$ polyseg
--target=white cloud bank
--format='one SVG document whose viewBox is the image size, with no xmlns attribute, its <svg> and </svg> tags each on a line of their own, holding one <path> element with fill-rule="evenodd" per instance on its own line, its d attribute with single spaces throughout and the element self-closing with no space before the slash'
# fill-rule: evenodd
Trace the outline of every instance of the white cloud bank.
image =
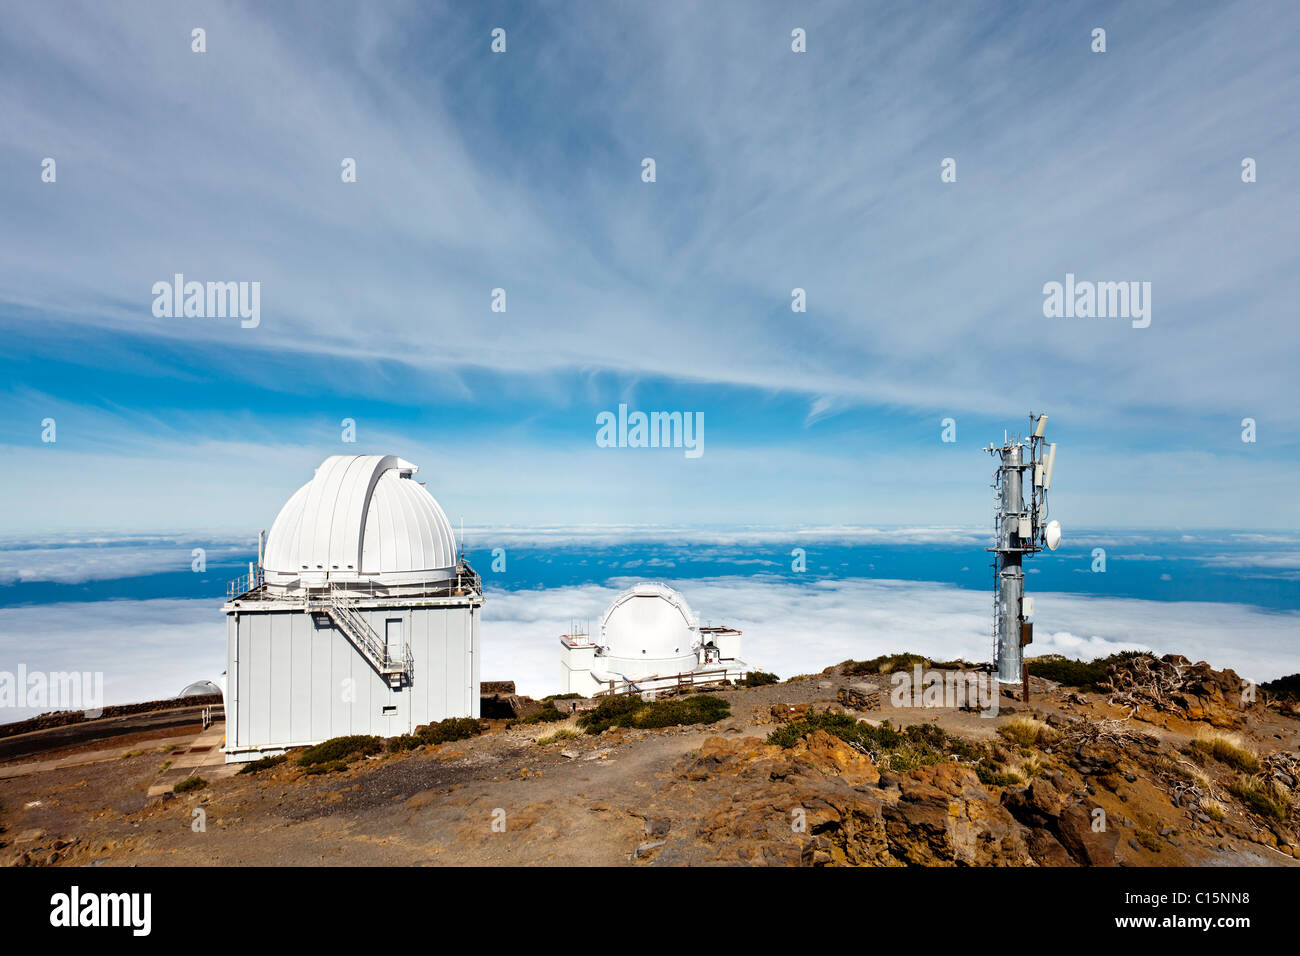
<svg viewBox="0 0 1300 956">
<path fill-rule="evenodd" d="M 757 577 L 703 579 L 677 583 L 703 622 L 728 623 L 744 630 L 744 656 L 753 666 L 785 676 L 816 671 L 842 660 L 907 650 L 944 658 L 989 659 L 992 650 L 990 595 L 939 584 L 863 579 L 801 583 Z M 171 696 L 192 679 L 216 679 L 225 668 L 224 619 L 212 600 L 149 600 L 76 603 L 0 609 L 0 669 L 103 671 L 106 704 Z M 1180 653 L 1261 681 L 1300 671 L 1300 613 L 1267 611 L 1245 605 L 1101 598 L 1038 592 L 1035 654 L 1054 652 L 1087 659 L 1130 647 Z M 600 614 L 627 581 L 530 591 L 489 592 L 482 628 L 482 679 L 515 679 L 520 692 L 540 696 L 559 691 L 559 637 L 576 617 L 596 628 Z M 0 722 L 29 717 L 32 712 L 12 709 L 0 714 Z"/>
<path fill-rule="evenodd" d="M 0 670 L 15 673 L 21 664 L 30 672 L 78 671 L 103 673 L 104 703 L 108 705 L 172 697 L 191 681 L 206 679 L 216 682 L 225 668 L 225 622 L 218 603 L 211 600 L 153 599 L 35 605 L 0 609 Z M 20 707 L 0 709 L 0 722 L 19 720 L 45 709 Z"/>
<path fill-rule="evenodd" d="M 744 656 L 751 665 L 786 676 L 817 671 L 841 660 L 907 650 L 944 658 L 990 659 L 992 650 L 990 594 L 938 584 L 858 579 L 801 583 L 761 578 L 711 578 L 676 583 L 703 622 L 731 624 L 744 630 Z M 1245 605 L 1198 602 L 1163 602 L 1038 592 L 1034 654 L 1059 653 L 1088 659 L 1131 648 L 1181 653 L 1262 681 L 1300 671 L 1300 614 L 1271 612 Z M 594 633 L 602 611 L 626 582 L 489 595 L 483 626 L 483 679 L 515 679 L 521 692 L 537 695 L 556 692 L 559 679 L 558 637 L 574 618 L 589 620 Z"/>
<path fill-rule="evenodd" d="M 251 549 L 247 544 L 212 544 L 196 539 L 191 543 L 160 541 L 151 544 L 106 546 L 97 544 L 50 547 L 0 548 L 0 585 L 40 582 L 69 584 L 126 578 L 178 571 L 193 571 L 194 548 L 203 548 L 205 564 L 212 565 L 234 558 L 248 557 Z"/>
</svg>

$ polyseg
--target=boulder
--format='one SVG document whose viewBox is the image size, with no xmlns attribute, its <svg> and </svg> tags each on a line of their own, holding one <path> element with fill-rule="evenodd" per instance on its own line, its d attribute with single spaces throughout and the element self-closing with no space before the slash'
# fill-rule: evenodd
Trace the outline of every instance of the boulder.
<svg viewBox="0 0 1300 956">
<path fill-rule="evenodd" d="M 880 709 L 880 689 L 873 684 L 864 682 L 854 682 L 840 689 L 837 695 L 837 700 L 846 708 L 860 711 Z"/>
<path fill-rule="evenodd" d="M 850 746 L 842 740 L 822 730 L 817 730 L 803 738 L 789 752 L 792 760 L 823 772 L 841 777 L 854 786 L 875 786 L 880 781 L 880 774 L 868 755 Z"/>
<path fill-rule="evenodd" d="M 1060 793 L 1047 779 L 1035 778 L 1027 787 L 1004 790 L 1001 799 L 1002 805 L 1021 823 L 1030 828 L 1055 828 L 1060 816 L 1063 803 Z"/>
<path fill-rule="evenodd" d="M 1061 813 L 1055 835 L 1061 844 L 1077 862 L 1091 866 L 1116 866 L 1115 853 L 1119 838 L 1119 833 L 1108 828 L 1099 832 L 1093 829 L 1093 811 L 1097 806 L 1087 800 L 1066 807 Z"/>
<path fill-rule="evenodd" d="M 907 865 L 965 865 L 984 866 L 1027 865 L 1033 862 L 1024 837 L 1024 829 L 980 784 L 973 770 L 953 764 L 934 764 L 911 771 L 901 777 L 901 795 L 897 802 L 883 808 L 889 853 Z"/>
<path fill-rule="evenodd" d="M 802 719 L 807 716 L 810 708 L 809 704 L 798 704 L 776 703 L 771 705 L 770 714 L 777 722 L 788 722 Z"/>
</svg>

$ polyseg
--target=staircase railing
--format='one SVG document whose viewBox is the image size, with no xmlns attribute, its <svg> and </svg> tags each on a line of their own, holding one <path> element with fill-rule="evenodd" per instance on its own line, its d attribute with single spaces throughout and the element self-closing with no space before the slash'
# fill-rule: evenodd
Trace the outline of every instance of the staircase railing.
<svg viewBox="0 0 1300 956">
<path fill-rule="evenodd" d="M 380 673 L 390 677 L 397 676 L 409 679 L 414 669 L 413 654 L 409 643 L 404 644 L 399 656 L 391 654 L 387 643 L 355 608 L 351 601 L 341 595 L 335 587 L 330 586 L 321 598 L 308 603 L 316 609 L 324 611 Z"/>
</svg>

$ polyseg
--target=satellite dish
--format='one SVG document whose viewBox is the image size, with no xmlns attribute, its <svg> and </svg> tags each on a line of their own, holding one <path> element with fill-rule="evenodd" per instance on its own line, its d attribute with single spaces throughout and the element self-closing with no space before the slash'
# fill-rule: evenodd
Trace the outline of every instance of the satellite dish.
<svg viewBox="0 0 1300 956">
<path fill-rule="evenodd" d="M 1047 524 L 1045 531 L 1045 540 L 1048 548 L 1053 551 L 1058 548 L 1061 538 L 1061 527 L 1059 521 L 1053 520 Z"/>
</svg>

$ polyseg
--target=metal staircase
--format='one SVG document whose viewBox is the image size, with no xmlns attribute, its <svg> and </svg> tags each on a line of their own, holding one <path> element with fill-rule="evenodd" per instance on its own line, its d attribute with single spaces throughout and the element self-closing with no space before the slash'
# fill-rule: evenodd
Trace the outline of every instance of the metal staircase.
<svg viewBox="0 0 1300 956">
<path fill-rule="evenodd" d="M 330 586 L 321 597 L 307 600 L 311 610 L 324 613 L 349 639 L 359 651 L 394 688 L 411 681 L 414 667 L 413 656 L 409 643 L 403 645 L 401 658 L 391 655 L 386 642 L 369 624 L 357 610 L 353 602 L 341 594 L 334 586 Z"/>
</svg>

